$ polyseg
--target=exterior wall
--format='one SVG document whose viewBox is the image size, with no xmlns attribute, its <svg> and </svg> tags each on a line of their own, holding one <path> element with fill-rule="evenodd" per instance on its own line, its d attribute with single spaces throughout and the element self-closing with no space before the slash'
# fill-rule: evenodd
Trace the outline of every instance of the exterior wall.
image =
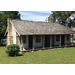
<svg viewBox="0 0 75 75">
<path fill-rule="evenodd" d="M 34 47 L 42 47 L 42 34 L 41 36 L 41 42 L 40 43 L 36 43 L 36 37 L 34 37 L 34 41 L 35 39 L 34 43 Z M 28 48 L 29 44 L 29 39 L 28 41 L 29 36 L 27 34 L 26 39 L 26 44 L 23 44 L 23 48 Z M 19 40 L 20 40 L 20 39 L 19 38 Z"/>
<path fill-rule="evenodd" d="M 41 42 L 40 43 L 36 43 L 36 37 L 33 39 L 35 40 L 34 44 L 35 46 L 33 47 L 42 47 L 42 34 L 41 36 Z"/>
<path fill-rule="evenodd" d="M 56 46 L 59 45 L 60 41 L 56 41 L 56 34 L 55 37 L 55 44 Z"/>
<path fill-rule="evenodd" d="M 72 42 L 72 39 L 73 39 L 73 43 L 75 43 L 75 34 L 73 34 L 73 38 L 71 37 L 71 42 Z M 71 29 L 75 31 L 75 28 L 71 27 Z M 72 36 L 72 35 L 71 36 Z"/>
<path fill-rule="evenodd" d="M 56 41 L 56 34 L 55 37 L 55 44 L 56 46 L 59 45 L 60 41 Z M 69 41 L 67 41 L 67 36 L 66 39 L 66 45 L 69 45 L 70 43 L 70 34 L 69 37 Z M 65 43 L 65 40 L 64 41 Z"/>
<path fill-rule="evenodd" d="M 17 36 L 16 39 L 17 42 L 16 43 L 20 46 L 21 45 L 20 42 L 20 36 Z"/>
<path fill-rule="evenodd" d="M 26 44 L 23 44 L 24 49 L 25 48 L 28 48 L 28 41 L 29 43 L 28 38 L 28 34 L 26 37 Z"/>
<path fill-rule="evenodd" d="M 41 47 L 43 47 L 43 38 L 41 34 L 41 42 L 40 43 L 36 43 L 36 37 L 34 37 L 34 43 L 33 41 L 34 45 L 34 48 Z M 29 44 L 29 39 L 28 41 L 29 36 L 27 34 L 26 39 L 26 44 L 23 44 L 23 48 L 25 49 L 28 48 Z M 60 41 L 56 41 L 56 34 L 54 39 L 55 43 L 54 45 L 59 47 Z M 20 37 L 18 37 L 18 45 L 21 46 L 20 41 Z M 70 44 L 70 40 L 68 42 L 66 38 L 66 45 L 69 45 Z M 69 38 L 70 39 L 70 35 Z M 64 41 L 65 41 L 65 40 L 64 39 Z"/>
<path fill-rule="evenodd" d="M 75 43 L 75 33 L 73 36 L 73 43 Z"/>
<path fill-rule="evenodd" d="M 37 48 L 42 47 L 43 49 L 43 38 L 41 34 L 41 42 L 40 43 L 36 43 L 36 37 L 34 37 L 34 43 L 33 41 L 34 45 L 34 49 Z M 26 37 L 26 44 L 23 44 L 23 51 L 27 49 L 28 49 L 29 45 L 29 39 L 28 41 L 29 36 L 27 34 Z M 20 47 L 21 50 L 21 37 L 19 36 L 17 36 L 17 43 Z M 55 44 L 54 45 L 59 47 L 60 43 L 60 40 L 58 43 L 56 40 L 56 35 L 54 39 L 55 40 Z M 69 41 L 67 41 L 67 36 L 66 39 L 66 46 L 70 45 L 70 34 L 69 36 Z M 64 39 L 64 41 L 65 41 L 65 40 Z M 65 44 L 64 45 L 65 47 Z M 33 50 L 33 47 L 32 48 Z"/>
</svg>

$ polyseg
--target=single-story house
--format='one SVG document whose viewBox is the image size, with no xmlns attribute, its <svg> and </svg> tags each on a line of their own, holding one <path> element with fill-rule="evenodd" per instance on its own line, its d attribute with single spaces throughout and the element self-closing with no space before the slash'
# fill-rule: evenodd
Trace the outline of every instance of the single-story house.
<svg viewBox="0 0 75 75">
<path fill-rule="evenodd" d="M 27 50 L 33 50 L 41 48 L 43 49 L 47 48 L 60 47 L 70 46 L 72 45 L 70 41 L 71 35 L 72 33 L 72 35 L 75 34 L 75 31 L 71 30 L 69 27 L 65 26 L 62 25 L 57 23 L 41 22 L 32 21 L 20 20 L 13 20 L 9 18 L 7 20 L 7 28 L 6 32 L 7 38 L 7 45 L 14 44 L 18 44 L 20 46 L 20 50 L 22 51 Z"/>
</svg>

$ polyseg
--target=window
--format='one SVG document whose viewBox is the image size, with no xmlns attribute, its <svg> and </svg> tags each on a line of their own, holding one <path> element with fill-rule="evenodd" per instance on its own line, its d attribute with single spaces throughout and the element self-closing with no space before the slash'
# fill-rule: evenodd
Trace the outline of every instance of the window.
<svg viewBox="0 0 75 75">
<path fill-rule="evenodd" d="M 67 41 L 69 41 L 69 35 L 67 35 Z"/>
<path fill-rule="evenodd" d="M 42 36 L 38 35 L 36 37 L 36 43 L 40 43 L 41 41 L 41 37 Z"/>
<path fill-rule="evenodd" d="M 23 39 L 23 42 L 25 45 L 26 41 L 26 36 L 24 35 L 22 39 Z"/>
<path fill-rule="evenodd" d="M 60 41 L 60 35 L 56 35 L 56 41 Z"/>
</svg>

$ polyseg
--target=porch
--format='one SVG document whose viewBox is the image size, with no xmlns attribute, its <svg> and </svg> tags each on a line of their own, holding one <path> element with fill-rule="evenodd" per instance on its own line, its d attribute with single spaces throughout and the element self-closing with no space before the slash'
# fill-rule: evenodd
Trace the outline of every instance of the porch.
<svg viewBox="0 0 75 75">
<path fill-rule="evenodd" d="M 71 38 L 70 34 L 68 35 L 30 35 L 24 36 L 20 36 L 20 47 L 21 51 L 32 50 L 42 49 L 46 49 L 49 48 L 47 49 L 52 48 L 59 48 L 64 47 L 73 46 L 73 39 L 71 43 L 71 41 L 70 36 Z"/>
<path fill-rule="evenodd" d="M 54 49 L 52 50 L 57 49 L 68 48 L 73 47 L 73 45 L 69 45 L 65 46 L 64 45 L 60 47 L 58 46 L 53 46 L 52 48 L 48 47 L 46 47 L 43 49 L 42 47 L 38 47 L 33 50 L 32 48 L 27 48 L 20 51 L 28 52 L 41 50 L 47 50 L 52 49 L 50 50 Z"/>
</svg>

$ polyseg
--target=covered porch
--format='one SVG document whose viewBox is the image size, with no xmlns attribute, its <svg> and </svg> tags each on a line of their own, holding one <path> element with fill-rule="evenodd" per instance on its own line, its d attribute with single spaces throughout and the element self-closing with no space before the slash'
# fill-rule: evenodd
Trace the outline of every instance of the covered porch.
<svg viewBox="0 0 75 75">
<path fill-rule="evenodd" d="M 70 39 L 71 35 L 69 34 L 66 35 L 26 35 L 20 36 L 20 47 L 21 51 L 30 50 L 44 49 L 49 48 L 56 48 L 54 47 L 58 48 L 62 47 L 73 46 L 73 39 L 71 43 L 71 37 Z"/>
</svg>

